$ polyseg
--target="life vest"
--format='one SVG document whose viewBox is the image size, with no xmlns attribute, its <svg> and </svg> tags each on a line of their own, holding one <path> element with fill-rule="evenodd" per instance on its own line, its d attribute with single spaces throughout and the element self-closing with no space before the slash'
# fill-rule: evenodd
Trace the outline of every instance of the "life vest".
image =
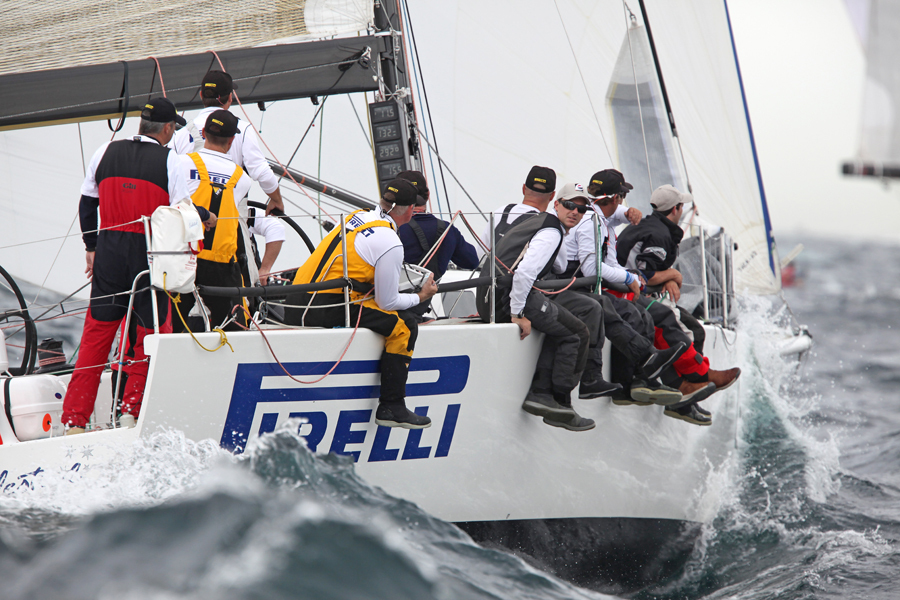
<svg viewBox="0 0 900 600">
<path fill-rule="evenodd" d="M 554 229 L 562 233 L 563 227 L 556 215 L 544 212 L 525 219 L 516 219 L 515 224 L 504 233 L 503 237 L 496 242 L 495 256 L 497 263 L 495 274 L 497 278 L 497 287 L 495 317 L 500 322 L 509 321 L 510 317 L 509 307 L 512 278 L 509 274 L 515 271 L 533 237 L 543 229 Z M 476 305 L 482 318 L 490 312 L 489 304 L 490 286 L 479 286 L 476 298 Z M 547 262 L 540 271 L 536 279 L 544 278 L 551 270 L 563 242 L 562 234 L 559 243 Z M 490 276 L 490 262 L 488 259 L 479 274 L 483 277 Z"/>
<path fill-rule="evenodd" d="M 342 253 L 341 234 L 341 227 L 335 227 L 323 240 L 309 258 L 298 270 L 293 282 L 295 285 L 344 278 L 344 262 Z M 375 227 L 387 227 L 394 229 L 393 225 L 387 220 L 378 219 L 366 222 L 358 214 L 369 211 L 360 210 L 350 214 L 345 221 L 346 227 L 347 274 L 349 279 L 374 285 L 375 268 L 360 257 L 355 248 L 355 239 L 358 234 Z M 322 291 L 319 293 L 343 293 L 342 287 Z M 363 293 L 351 291 L 351 299 L 356 300 L 362 297 Z"/>
<path fill-rule="evenodd" d="M 205 164 L 198 153 L 187 154 L 195 164 L 201 181 L 198 188 L 192 195 L 192 200 L 195 205 L 204 207 L 216 215 L 219 220 L 215 227 L 206 232 L 204 239 L 204 248 L 199 254 L 197 258 L 222 263 L 228 263 L 235 259 L 238 243 L 240 215 L 234 200 L 234 187 L 243 174 L 242 168 L 236 165 L 232 175 L 224 186 L 212 182 Z"/>
<path fill-rule="evenodd" d="M 504 209 L 501 215 L 499 222 L 495 224 L 494 233 L 496 243 L 514 226 L 519 224 L 524 220 L 529 219 L 540 214 L 538 211 L 521 213 L 509 220 L 511 215 L 511 210 L 518 204 L 509 204 Z"/>
</svg>

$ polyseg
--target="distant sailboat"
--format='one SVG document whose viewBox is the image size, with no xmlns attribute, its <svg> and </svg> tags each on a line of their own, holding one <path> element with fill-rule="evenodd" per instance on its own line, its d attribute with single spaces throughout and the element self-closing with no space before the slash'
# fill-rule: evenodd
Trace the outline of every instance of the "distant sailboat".
<svg viewBox="0 0 900 600">
<path fill-rule="evenodd" d="M 847 175 L 887 178 L 900 178 L 900 69 L 897 64 L 897 58 L 900 53 L 900 4 L 893 0 L 845 0 L 850 17 L 856 29 L 865 54 L 866 70 L 860 126 L 860 143 L 856 159 L 843 162 L 842 172 Z"/>
</svg>

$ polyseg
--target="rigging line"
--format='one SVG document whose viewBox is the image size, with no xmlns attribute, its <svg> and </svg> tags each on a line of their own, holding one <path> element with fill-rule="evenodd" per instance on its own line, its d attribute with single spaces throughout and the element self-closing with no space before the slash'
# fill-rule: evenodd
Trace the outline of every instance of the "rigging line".
<svg viewBox="0 0 900 600">
<path fill-rule="evenodd" d="M 81 124 L 82 123 L 78 122 L 77 127 L 79 139 L 79 143 L 81 155 L 83 171 L 83 176 L 87 177 L 86 176 L 86 165 L 84 151 L 83 141 L 82 137 Z"/>
<path fill-rule="evenodd" d="M 596 109 L 594 105 L 592 96 L 588 88 L 572 43 L 560 10 L 558 4 L 557 0 L 553 1 L 562 26 L 574 61 L 583 87 L 585 91 L 602 140 L 611 164 L 613 164 L 614 160 L 602 128 Z"/>
<path fill-rule="evenodd" d="M 638 110 L 641 127 L 642 139 L 647 167 L 648 180 L 650 185 L 649 190 L 655 190 L 652 179 L 647 140 L 639 90 L 639 85 L 637 78 L 631 32 L 631 25 L 635 23 L 636 18 L 627 5 L 623 0 L 623 6 L 625 10 L 626 28 L 626 34 L 628 39 L 630 60 L 632 68 Z"/>
<path fill-rule="evenodd" d="M 405 9 L 407 26 L 410 34 L 409 37 L 412 48 L 412 63 L 413 75 L 417 82 L 421 79 L 421 85 L 417 86 L 417 93 L 420 97 L 420 105 L 424 108 L 424 113 L 428 118 L 428 126 L 432 133 L 436 149 L 438 146 L 427 94 L 427 90 L 424 80 L 424 73 L 422 69 L 410 12 L 407 0 L 403 0 L 403 4 Z M 440 173 L 442 186 L 444 191 L 444 197 L 448 206 L 447 213 L 452 212 L 450 201 L 442 166 L 439 160 L 438 167 Z M 429 153 L 429 161 L 432 173 L 434 176 L 434 165 L 433 156 Z M 438 210 L 442 211 L 440 200 L 438 196 Z M 421 99 L 424 95 L 424 101 Z"/>
<path fill-rule="evenodd" d="M 64 239 L 79 234 L 68 234 L 64 236 L 59 236 L 37 240 L 35 240 L 4 246 L 0 246 L 0 250 L 40 243 L 58 240 L 59 239 Z M 91 233 L 118 228 L 127 225 L 140 223 L 142 219 L 137 219 L 132 222 L 124 223 L 108 227 L 102 227 L 82 233 Z"/>
<path fill-rule="evenodd" d="M 297 68 L 233 79 L 236 81 L 241 81 L 252 80 L 310 70 L 338 66 L 346 64 L 353 64 L 359 62 L 359 58 L 352 58 L 330 63 Z M 8 115 L 3 118 L 7 119 L 16 118 L 55 112 L 106 103 L 120 101 L 122 96 L 118 96 L 113 98 L 109 98 L 87 102 L 44 109 Z M 168 91 L 176 92 L 190 90 L 195 90 L 198 86 L 192 85 L 168 89 Z"/>
<path fill-rule="evenodd" d="M 56 254 L 38 290 L 32 303 L 36 303 L 40 295 L 43 291 L 50 274 L 57 261 L 67 239 L 75 223 L 79 216 L 79 212 L 77 211 L 71 222 L 67 231 L 66 236 L 63 237 Z"/>
<path fill-rule="evenodd" d="M 438 159 L 445 167 L 459 187 L 465 194 L 482 217 L 487 221 L 488 217 L 475 201 L 452 171 L 450 168 L 437 151 L 423 131 L 417 125 L 416 128 L 420 135 L 438 158 Z"/>
<path fill-rule="evenodd" d="M 288 167 L 295 157 L 300 147 L 304 141 L 312 127 L 314 126 L 315 120 L 318 116 L 329 96 L 325 96 L 316 111 L 313 117 L 287 163 Z M 285 175 L 281 175 L 278 179 L 279 184 L 280 184 Z"/>
<path fill-rule="evenodd" d="M 271 149 L 261 134 L 258 135 L 260 140 L 285 173 L 287 173 L 291 180 L 299 186 L 294 177 L 290 174 Z M 233 90 L 232 93 L 248 122 L 255 130 L 256 128 L 245 109 L 236 91 Z M 221 67 L 222 71 L 226 71 L 224 65 L 216 52 L 211 50 L 210 52 L 216 59 Z M 315 199 L 302 188 L 301 189 L 304 193 L 312 202 L 317 204 Z M 333 221 L 337 224 L 337 219 L 324 210 L 322 211 Z M 342 72 L 341 77 L 344 76 Z"/>
<path fill-rule="evenodd" d="M 350 94 L 346 96 L 350 103 L 354 114 L 358 122 L 369 147 L 374 153 L 374 149 L 368 133 L 365 128 L 363 124 Z"/>
</svg>

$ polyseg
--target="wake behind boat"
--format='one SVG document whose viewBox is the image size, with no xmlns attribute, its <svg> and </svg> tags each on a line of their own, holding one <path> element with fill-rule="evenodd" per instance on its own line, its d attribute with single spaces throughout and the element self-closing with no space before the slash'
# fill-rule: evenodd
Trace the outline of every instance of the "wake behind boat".
<svg viewBox="0 0 900 600">
<path fill-rule="evenodd" d="M 46 438 L 19 441 L 4 430 L 0 474 L 4 485 L 38 485 L 41 470 L 83 468 L 115 452 L 116 446 L 163 427 L 181 430 L 191 440 L 211 439 L 238 454 L 255 438 L 290 423 L 313 452 L 350 454 L 363 478 L 437 516 L 459 524 L 477 540 L 519 551 L 563 577 L 598 588 L 613 579 L 631 587 L 670 576 L 682 565 L 700 528 L 716 515 L 709 482 L 735 450 L 740 411 L 740 383 L 708 401 L 716 419 L 710 428 L 696 428 L 641 407 L 617 407 L 604 400 L 575 401 L 579 411 L 599 423 L 596 430 L 583 435 L 547 427 L 521 411 L 541 342 L 537 335 L 520 342 L 517 326 L 455 318 L 460 289 L 445 286 L 436 316 L 448 317 L 421 327 L 407 390 L 408 408 L 433 420 L 430 430 L 392 430 L 373 423 L 382 339 L 367 330 L 259 327 L 227 334 L 228 347 L 209 353 L 223 338 L 217 333 L 150 335 L 145 343 L 150 362 L 143 409 L 134 429 L 114 428 L 109 387 L 95 407 L 95 425 L 111 427 L 79 436 L 57 437 L 58 410 L 49 399 L 36 413 L 51 415 Z M 554 83 L 520 111 L 531 120 L 545 113 L 534 105 L 558 98 L 557 77 L 579 90 L 576 99 L 554 107 L 573 118 L 547 138 L 525 139 L 516 123 L 497 133 L 499 115 L 509 117 L 510 94 L 489 93 L 467 117 L 435 109 L 436 126 L 424 126 L 426 106 L 412 102 L 421 71 L 399 68 L 423 56 L 411 51 L 401 6 L 373 6 L 356 25 L 370 35 L 219 52 L 224 65 L 240 84 L 244 103 L 370 90 L 376 95 L 369 108 L 378 180 L 386 181 L 400 169 L 434 163 L 432 189 L 454 170 L 483 205 L 503 195 L 496 190 L 498 166 L 513 171 L 538 160 L 522 150 L 548 146 L 563 131 L 597 149 L 613 131 L 617 146 L 606 151 L 641 181 L 644 202 L 653 188 L 665 182 L 692 188 L 708 219 L 724 227 L 685 223 L 694 242 L 680 267 L 694 277 L 685 307 L 705 317 L 706 354 L 716 366 L 735 363 L 735 289 L 769 294 L 779 288 L 778 262 L 769 226 L 724 5 L 709 1 L 701 15 L 690 17 L 658 2 L 616 21 L 599 16 L 583 22 L 558 14 L 567 35 L 573 27 L 585 32 L 580 46 L 570 48 L 563 35 L 551 54 L 558 63 L 544 70 Z M 188 54 L 154 61 L 130 60 L 125 93 L 122 72 L 105 63 L 37 72 L 28 76 L 50 82 L 62 77 L 83 77 L 79 98 L 67 98 L 65 106 L 48 106 L 31 79 L 15 74 L 2 76 L 21 93 L 32 93 L 30 111 L 7 103 L 0 126 L 11 127 L 43 121 L 92 118 L 112 112 L 131 113 L 166 79 L 170 96 L 180 108 L 197 106 L 191 97 L 211 58 Z M 534 29 L 530 21 L 547 8 L 535 6 L 497 25 L 494 37 L 469 35 L 474 61 L 496 56 L 495 47 Z M 591 44 L 622 41 L 598 68 L 605 89 L 598 95 L 574 75 L 592 59 Z M 297 184 L 317 186 L 341 213 L 371 201 L 293 174 Z M 65 376 L 34 375 L 35 334 L 14 380 L 67 382 Z M 468 72 L 472 87 L 496 91 L 497 79 L 459 65 L 470 55 L 444 49 L 459 62 L 449 70 Z M 594 156 L 562 159 L 559 170 L 575 180 L 597 169 Z M 485 137 L 519 150 L 491 165 L 482 146 Z M 23 299 L 6 320 L 34 330 Z M 590 103 L 606 95 L 613 115 L 607 122 Z M 658 75 L 668 59 L 675 67 L 665 89 Z M 684 43 L 692 31 L 719 50 Z M 304 69 L 322 76 L 301 80 L 290 75 Z M 646 27 L 649 16 L 660 43 L 656 49 Z M 17 425 L 11 403 L 25 404 L 9 395 L 10 426 Z M 688 115 L 676 134 L 672 115 Z M 437 155 L 434 140 L 454 140 Z M 432 18 L 467 5 L 442 6 Z M 720 125 L 713 135 L 699 123 Z M 621 16 L 622 6 L 612 1 L 609 8 Z M 460 192 L 453 203 L 469 208 Z"/>
</svg>

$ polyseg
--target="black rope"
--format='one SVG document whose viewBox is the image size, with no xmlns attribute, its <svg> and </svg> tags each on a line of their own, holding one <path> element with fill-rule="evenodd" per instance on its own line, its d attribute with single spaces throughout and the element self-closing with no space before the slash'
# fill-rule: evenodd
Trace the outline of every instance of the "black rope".
<svg viewBox="0 0 900 600">
<path fill-rule="evenodd" d="M 128 90 L 129 78 L 129 67 L 127 61 L 120 61 L 124 66 L 123 84 L 119 102 L 119 109 L 122 113 L 118 123 L 114 129 L 109 118 L 107 122 L 109 130 L 115 133 L 119 132 L 123 127 L 127 116 L 128 106 L 130 99 Z"/>
</svg>

